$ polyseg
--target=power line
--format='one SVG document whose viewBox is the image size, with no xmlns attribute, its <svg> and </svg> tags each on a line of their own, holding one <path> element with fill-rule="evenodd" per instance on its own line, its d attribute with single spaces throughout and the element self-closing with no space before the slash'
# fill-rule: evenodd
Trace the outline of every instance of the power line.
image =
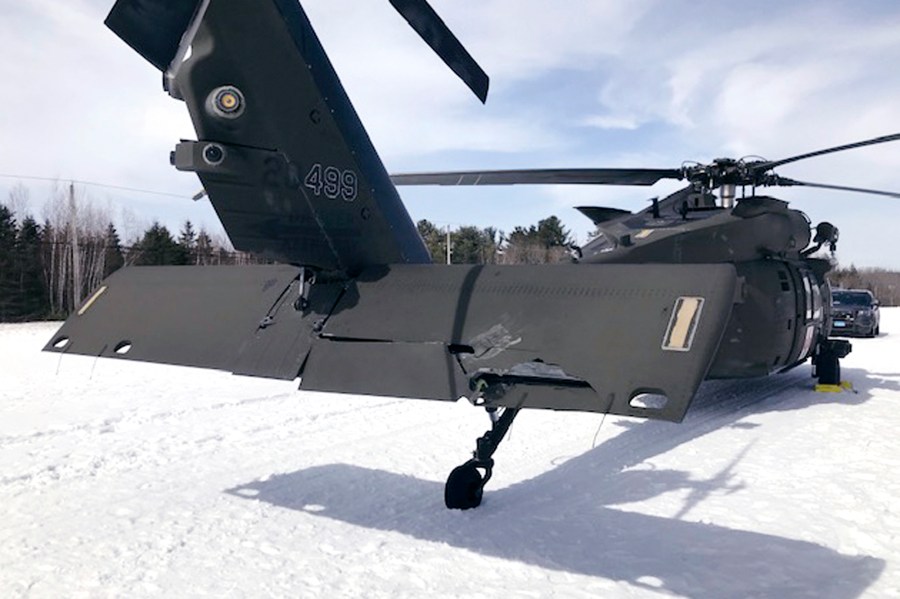
<svg viewBox="0 0 900 599">
<path fill-rule="evenodd" d="M 151 190 L 101 183 L 70 179 L 63 179 L 59 178 L 21 175 L 7 174 L 0 173 L 0 178 L 29 180 L 51 182 L 66 182 L 80 185 L 98 187 L 123 191 L 153 195 L 173 197 L 183 199 L 192 199 L 191 196 L 166 192 Z"/>
</svg>

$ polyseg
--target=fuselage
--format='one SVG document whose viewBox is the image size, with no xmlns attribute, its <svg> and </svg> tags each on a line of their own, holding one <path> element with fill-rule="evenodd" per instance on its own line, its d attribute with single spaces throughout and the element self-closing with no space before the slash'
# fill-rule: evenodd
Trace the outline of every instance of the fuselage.
<svg viewBox="0 0 900 599">
<path fill-rule="evenodd" d="M 731 263 L 734 267 L 739 280 L 732 314 L 706 378 L 740 378 L 766 375 L 798 364 L 809 358 L 815 350 L 817 340 L 827 336 L 830 321 L 829 291 L 824 274 L 831 268 L 827 260 L 805 256 L 804 251 L 811 242 L 810 222 L 802 212 L 788 208 L 787 202 L 767 197 L 754 197 L 740 200 L 734 208 L 717 207 L 713 198 L 686 189 L 636 214 L 618 215 L 607 221 L 598 222 L 598 235 L 582 249 L 582 262 L 631 264 L 644 263 L 709 264 Z"/>
</svg>

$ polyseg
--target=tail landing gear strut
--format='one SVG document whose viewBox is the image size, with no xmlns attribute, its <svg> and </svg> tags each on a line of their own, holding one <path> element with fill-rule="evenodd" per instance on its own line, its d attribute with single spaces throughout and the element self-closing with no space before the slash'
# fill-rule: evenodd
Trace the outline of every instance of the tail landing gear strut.
<svg viewBox="0 0 900 599">
<path fill-rule="evenodd" d="M 814 371 L 813 376 L 817 377 L 820 385 L 841 385 L 840 359 L 845 357 L 851 352 L 851 345 L 847 340 L 826 339 L 820 341 L 816 350 L 813 360 Z"/>
<path fill-rule="evenodd" d="M 492 423 L 492 428 L 476 441 L 476 448 L 472 459 L 454 469 L 450 474 L 445 485 L 445 504 L 447 508 L 464 510 L 479 506 L 482 499 L 484 487 L 491 477 L 494 463 L 492 456 L 508 431 L 520 408 L 504 408 L 498 417 L 497 408 L 488 408 Z"/>
</svg>

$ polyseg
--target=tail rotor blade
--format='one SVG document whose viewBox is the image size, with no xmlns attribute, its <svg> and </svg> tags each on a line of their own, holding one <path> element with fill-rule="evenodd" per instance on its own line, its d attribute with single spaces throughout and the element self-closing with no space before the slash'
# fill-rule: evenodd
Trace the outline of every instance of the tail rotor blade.
<svg viewBox="0 0 900 599">
<path fill-rule="evenodd" d="M 119 37 L 148 61 L 162 71 L 166 71 L 177 52 L 183 35 L 202 0 L 117 0 L 104 23 Z"/>
<path fill-rule="evenodd" d="M 489 86 L 489 78 L 426 0 L 389 0 L 392 5 L 419 35 L 463 81 L 484 104 L 486 100 Z"/>
</svg>

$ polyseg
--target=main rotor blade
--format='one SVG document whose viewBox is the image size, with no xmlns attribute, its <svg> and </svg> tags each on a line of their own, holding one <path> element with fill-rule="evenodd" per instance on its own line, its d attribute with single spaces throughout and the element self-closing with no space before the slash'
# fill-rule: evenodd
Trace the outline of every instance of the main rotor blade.
<svg viewBox="0 0 900 599">
<path fill-rule="evenodd" d="M 114 33 L 147 60 L 162 71 L 166 71 L 176 54 L 182 37 L 190 22 L 201 0 L 117 0 L 104 22 Z"/>
<path fill-rule="evenodd" d="M 827 154 L 873 145 L 900 140 L 900 133 L 896 133 L 849 144 L 842 145 L 803 154 L 775 161 L 763 162 L 753 166 L 753 169 L 758 172 L 764 172 L 785 164 Z"/>
<path fill-rule="evenodd" d="M 638 186 L 650 186 L 663 179 L 684 179 L 684 173 L 679 169 L 582 168 L 584 169 L 537 169 L 478 171 L 465 171 L 395 174 L 390 176 L 394 185 L 504 185 L 527 184 L 588 184 Z"/>
<path fill-rule="evenodd" d="M 801 186 L 826 189 L 840 191 L 844 191 L 885 196 L 889 197 L 900 198 L 900 193 L 887 191 L 836 185 L 808 182 L 795 180 L 782 177 L 774 177 L 771 181 L 764 184 L 768 185 L 781 186 L 787 187 L 792 186 Z"/>
<path fill-rule="evenodd" d="M 418 34 L 463 81 L 483 103 L 486 102 L 489 85 L 489 78 L 426 0 L 390 0 L 390 2 Z"/>
</svg>

